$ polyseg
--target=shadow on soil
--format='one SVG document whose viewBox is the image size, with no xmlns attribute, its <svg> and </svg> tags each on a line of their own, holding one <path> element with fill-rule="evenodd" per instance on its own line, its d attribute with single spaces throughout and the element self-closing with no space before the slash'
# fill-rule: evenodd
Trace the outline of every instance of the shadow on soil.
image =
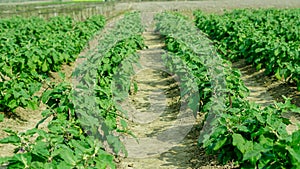
<svg viewBox="0 0 300 169">
<path fill-rule="evenodd" d="M 295 83 L 289 83 L 282 81 L 284 80 L 279 80 L 274 76 L 267 76 L 264 72 L 264 70 L 257 71 L 252 65 L 246 64 L 244 60 L 235 63 L 233 63 L 233 67 L 239 69 L 242 73 L 243 71 L 243 76 L 248 76 L 250 77 L 246 80 L 253 82 L 252 85 L 258 86 L 262 86 L 266 88 L 266 92 L 267 92 L 278 102 L 284 102 L 284 100 L 283 96 L 287 97 L 292 99 L 292 103 L 300 107 L 300 91 L 297 91 L 297 88 Z M 257 97 L 263 100 L 264 98 L 260 96 L 259 96 Z"/>
</svg>

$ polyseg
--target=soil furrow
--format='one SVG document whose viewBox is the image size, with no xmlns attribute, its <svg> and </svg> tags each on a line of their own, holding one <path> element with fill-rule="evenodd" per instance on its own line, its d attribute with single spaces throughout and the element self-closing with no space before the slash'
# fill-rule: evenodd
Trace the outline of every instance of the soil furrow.
<svg viewBox="0 0 300 169">
<path fill-rule="evenodd" d="M 273 103 L 274 103 L 275 99 L 270 95 L 272 94 L 268 92 L 267 87 L 264 86 L 263 82 L 257 80 L 260 79 L 264 76 L 264 74 L 263 70 L 259 71 L 257 71 L 250 65 L 245 64 L 245 62 L 244 60 L 240 60 L 240 61 L 233 63 L 233 67 L 236 68 L 237 68 L 241 71 L 242 75 L 241 79 L 242 79 L 247 88 L 249 89 L 250 93 L 248 97 L 247 98 L 249 101 L 254 102 L 259 104 L 263 107 L 267 106 Z"/>
<path fill-rule="evenodd" d="M 142 13 L 143 22 L 146 26 L 146 31 L 143 35 L 148 48 L 139 52 L 140 56 L 139 62 L 141 66 L 135 70 L 136 73 L 132 79 L 137 83 L 138 91 L 129 97 L 128 101 L 124 109 L 128 111 L 129 117 L 131 121 L 129 125 L 131 130 L 136 136 L 140 143 L 137 143 L 135 139 L 129 137 L 124 139 L 125 146 L 128 151 L 128 157 L 121 160 L 119 164 L 118 168 L 123 169 L 128 169 L 132 168 L 137 169 L 151 169 L 160 168 L 164 169 L 179 168 L 190 168 L 194 165 L 191 161 L 192 157 L 195 157 L 195 151 L 198 150 L 197 143 L 197 138 L 194 126 L 196 120 L 192 115 L 191 117 L 182 115 L 180 111 L 181 106 L 180 95 L 180 90 L 177 82 L 174 76 L 170 75 L 164 65 L 161 57 L 165 52 L 163 49 L 164 43 L 160 35 L 154 32 L 153 19 L 153 13 Z"/>
</svg>

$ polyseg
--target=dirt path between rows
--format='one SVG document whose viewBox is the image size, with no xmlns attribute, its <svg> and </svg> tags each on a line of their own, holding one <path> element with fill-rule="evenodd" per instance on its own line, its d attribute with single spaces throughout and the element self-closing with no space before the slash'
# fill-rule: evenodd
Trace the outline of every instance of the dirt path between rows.
<svg viewBox="0 0 300 169">
<path fill-rule="evenodd" d="M 142 12 L 142 20 L 147 29 L 143 35 L 148 48 L 139 52 L 140 57 L 139 62 L 141 67 L 136 67 L 135 71 L 136 73 L 133 77 L 133 81 L 137 82 L 138 91 L 130 96 L 127 102 L 123 104 L 123 108 L 128 111 L 130 120 L 129 127 L 137 138 L 138 142 L 133 137 L 126 137 L 123 141 L 128 152 L 128 157 L 119 159 L 118 169 L 173 169 L 177 168 L 188 169 L 209 165 L 213 165 L 217 163 L 214 157 L 205 155 L 204 151 L 197 146 L 197 141 L 200 131 L 200 122 L 204 118 L 199 115 L 195 118 L 192 112 L 182 110 L 182 102 L 180 99 L 180 90 L 175 75 L 170 75 L 161 58 L 164 53 L 164 42 L 160 35 L 154 32 L 153 17 L 156 12 Z"/>
<path fill-rule="evenodd" d="M 274 102 L 275 101 L 279 102 L 283 102 L 284 100 L 283 96 L 290 98 L 292 98 L 292 103 L 295 104 L 300 107 L 300 93 L 297 89 L 295 84 L 289 84 L 282 80 L 281 81 L 277 79 L 273 76 L 266 76 L 264 73 L 264 69 L 257 71 L 256 70 L 253 66 L 249 65 L 246 64 L 244 60 L 240 60 L 240 61 L 233 63 L 233 68 L 237 68 L 241 71 L 242 75 L 242 79 L 247 87 L 250 89 L 250 95 L 248 98 L 249 100 L 254 101 L 263 105 L 264 106 L 268 105 Z"/>
<path fill-rule="evenodd" d="M 143 21 L 146 26 L 146 31 L 143 35 L 148 48 L 139 52 L 140 58 L 139 60 L 140 66 L 135 68 L 136 73 L 133 77 L 133 81 L 137 83 L 138 89 L 136 93 L 130 96 L 124 109 L 128 111 L 131 122 L 129 126 L 133 133 L 137 136 L 138 142 L 133 138 L 129 137 L 124 139 L 124 143 L 128 153 L 128 158 L 122 159 L 118 168 L 122 169 L 139 168 L 147 169 L 160 168 L 179 168 L 180 165 L 183 168 L 189 168 L 191 164 L 188 160 L 194 155 L 192 151 L 197 143 L 195 139 L 184 138 L 195 121 L 193 116 L 189 119 L 185 120 L 185 124 L 176 125 L 176 121 L 181 120 L 177 117 L 180 112 L 180 90 L 176 81 L 168 72 L 164 65 L 161 56 L 166 52 L 161 48 L 165 45 L 160 35 L 154 32 L 153 19 L 153 13 L 142 13 L 142 17 Z M 183 145 L 188 142 L 190 146 Z M 178 138 L 185 141 L 177 140 Z"/>
<path fill-rule="evenodd" d="M 242 79 L 247 88 L 249 89 L 250 93 L 248 97 L 247 98 L 249 101 L 254 102 L 259 104 L 263 107 L 265 107 L 271 104 L 276 100 L 272 97 L 270 92 L 268 92 L 266 85 L 265 87 L 262 81 L 259 81 L 260 78 L 261 80 L 264 76 L 264 72 L 263 70 L 259 71 L 257 71 L 250 65 L 245 64 L 245 60 L 241 60 L 232 64 L 233 67 L 239 69 L 242 75 L 241 79 Z"/>
<path fill-rule="evenodd" d="M 138 69 L 133 79 L 137 84 L 138 88 L 137 92 L 129 97 L 127 111 L 128 109 L 130 120 L 131 118 L 130 128 L 137 138 L 139 142 L 138 144 L 134 138 L 127 138 L 123 141 L 128 152 L 128 158 L 121 161 L 119 168 L 123 169 L 136 168 L 152 169 L 155 168 L 175 168 L 180 165 L 184 165 L 184 168 L 188 168 L 189 161 L 188 160 L 192 151 L 185 152 L 179 145 L 173 145 L 173 141 L 183 128 L 180 126 L 174 126 L 174 122 L 177 120 L 177 116 L 180 112 L 180 93 L 178 85 L 174 78 L 170 75 L 166 73 L 166 69 L 163 64 L 161 56 L 164 52 L 161 47 L 164 45 L 159 36 L 152 31 L 147 31 L 144 34 L 146 44 L 149 49 L 139 51 L 141 68 Z M 176 152 L 168 152 L 168 150 L 176 146 L 178 146 Z M 191 128 L 193 124 L 193 118 L 186 125 Z M 191 145 L 196 144 L 195 140 L 191 140 Z M 179 161 L 179 165 L 175 163 Z"/>
</svg>

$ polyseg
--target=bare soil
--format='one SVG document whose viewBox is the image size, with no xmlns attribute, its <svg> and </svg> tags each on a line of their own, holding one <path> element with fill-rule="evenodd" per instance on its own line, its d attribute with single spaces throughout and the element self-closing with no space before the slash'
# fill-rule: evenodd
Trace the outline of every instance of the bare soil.
<svg viewBox="0 0 300 169">
<path fill-rule="evenodd" d="M 146 31 L 143 35 L 148 48 L 138 52 L 140 56 L 139 62 L 141 66 L 135 70 L 136 73 L 132 80 L 137 83 L 138 91 L 130 96 L 127 102 L 123 104 L 123 108 L 128 111 L 129 120 L 129 128 L 135 135 L 138 141 L 130 136 L 122 139 L 128 152 L 128 157 L 123 157 L 119 158 L 118 168 L 123 169 L 151 169 L 155 168 L 168 169 L 173 169 L 178 168 L 182 169 L 203 168 L 233 168 L 233 164 L 219 165 L 216 156 L 207 155 L 204 150 L 198 146 L 198 139 L 204 118 L 205 114 L 199 112 L 195 118 L 192 113 L 187 110 L 182 110 L 182 101 L 180 98 L 181 89 L 179 88 L 177 79 L 172 75 L 168 71 L 164 65 L 161 57 L 165 52 L 163 48 L 164 44 L 163 40 L 160 35 L 154 32 L 153 17 L 153 13 L 147 12 L 142 12 L 142 18 L 146 27 Z"/>
<path fill-rule="evenodd" d="M 247 87 L 250 89 L 250 95 L 248 98 L 249 100 L 254 101 L 263 105 L 266 106 L 273 103 L 275 101 L 280 102 L 284 102 L 284 96 L 292 99 L 292 103 L 300 107 L 300 93 L 298 90 L 297 92 L 296 84 L 290 84 L 286 82 L 283 80 L 279 80 L 274 76 L 266 76 L 264 72 L 264 69 L 258 71 L 251 65 L 246 64 L 244 60 L 240 60 L 240 61 L 233 63 L 233 68 L 237 68 L 241 71 L 242 75 L 242 79 Z"/>
</svg>

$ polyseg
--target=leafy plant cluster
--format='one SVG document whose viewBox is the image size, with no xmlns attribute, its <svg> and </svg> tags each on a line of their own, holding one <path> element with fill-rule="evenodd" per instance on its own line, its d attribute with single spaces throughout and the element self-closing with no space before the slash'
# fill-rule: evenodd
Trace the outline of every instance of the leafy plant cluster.
<svg viewBox="0 0 300 169">
<path fill-rule="evenodd" d="M 264 108 L 255 103 L 249 102 L 246 98 L 248 91 L 240 78 L 240 72 L 231 68 L 229 61 L 222 61 L 223 72 L 219 72 L 225 79 L 225 89 L 222 83 L 216 84 L 213 80 L 211 66 L 204 60 L 219 57 L 217 53 L 213 52 L 201 53 L 197 52 L 196 48 L 209 48 L 202 45 L 213 45 L 206 43 L 206 36 L 194 28 L 193 24 L 184 17 L 178 14 L 168 13 L 162 13 L 156 17 L 158 21 L 157 28 L 166 39 L 166 49 L 171 52 L 169 59 L 164 59 L 171 71 L 179 72 L 183 70 L 178 62 L 178 57 L 191 70 L 198 85 L 200 96 L 200 112 L 207 112 L 206 123 L 200 134 L 199 145 L 205 147 L 208 153 L 217 154 L 220 162 L 225 163 L 234 160 L 242 168 L 297 168 L 300 164 L 300 155 L 299 143 L 300 135 L 299 124 L 295 123 L 283 116 L 287 113 L 300 113 L 300 108 L 292 104 L 288 98 L 285 103 L 275 103 Z M 225 95 L 225 100 L 220 99 L 219 105 L 214 97 L 216 91 Z M 223 104 L 224 108 L 215 110 L 212 108 Z M 286 130 L 289 126 L 294 126 L 296 130 L 290 131 Z M 192 38 L 196 44 L 190 44 Z M 215 67 L 221 66 L 216 61 Z M 218 87 L 218 91 L 213 89 Z"/>
<path fill-rule="evenodd" d="M 7 112 L 13 112 L 18 106 L 25 108 L 25 107 L 34 108 L 37 106 L 38 98 L 34 94 L 41 89 L 41 82 L 45 80 L 51 71 L 55 72 L 60 70 L 62 64 L 67 64 L 73 62 L 84 47 L 89 39 L 98 31 L 103 28 L 105 21 L 104 16 L 93 16 L 82 22 L 76 22 L 68 17 L 54 17 L 47 20 L 35 17 L 29 18 L 21 18 L 19 17 L 0 20 L 0 42 L 1 46 L 0 55 L 0 65 L 1 69 L 0 74 L 0 111 Z"/>
<path fill-rule="evenodd" d="M 180 25 L 176 28 L 171 24 L 175 24 L 178 20 L 181 22 L 185 22 L 188 24 L 187 18 L 174 14 L 164 13 L 160 15 L 156 15 L 156 20 L 158 20 L 157 26 L 157 30 L 162 34 L 167 37 L 166 41 L 166 45 L 169 50 L 173 52 L 178 52 L 179 47 L 185 48 L 184 49 L 187 59 L 191 59 L 190 63 L 197 62 L 206 65 L 207 75 L 212 78 L 206 80 L 210 80 L 209 85 L 211 88 L 207 91 L 202 90 L 207 84 L 203 83 L 202 86 L 198 86 L 198 88 L 201 92 L 199 93 L 199 97 L 202 98 L 204 97 L 210 100 L 215 106 L 211 107 L 210 111 L 214 113 L 211 114 L 218 114 L 219 111 L 223 111 L 225 98 L 222 89 L 225 88 L 225 75 L 223 72 L 223 66 L 222 60 L 218 57 L 211 57 L 215 54 L 210 45 L 210 41 L 202 36 L 198 36 L 195 38 L 198 32 L 196 28 L 188 30 L 192 32 L 190 32 L 183 37 L 182 31 L 176 31 L 179 30 L 185 30 L 187 29 L 186 25 Z M 200 70 L 196 67 L 191 67 L 191 70 L 200 73 L 206 70 Z M 194 53 L 202 56 L 195 58 L 191 58 L 188 56 Z M 180 70 L 179 66 L 177 70 Z M 212 93 L 214 94 L 207 94 Z M 201 41 L 201 43 L 198 42 Z"/>
<path fill-rule="evenodd" d="M 284 10 L 272 9 L 244 9 L 242 10 L 235 10 L 231 12 L 227 12 L 221 15 L 206 15 L 199 11 L 194 12 L 195 20 L 197 27 L 207 34 L 214 42 L 220 54 L 225 58 L 235 60 L 243 58 L 245 59 L 247 63 L 253 64 L 258 70 L 264 68 L 267 75 L 275 75 L 278 79 L 297 84 L 298 89 L 300 90 L 300 54 L 299 56 L 300 50 L 300 36 L 299 32 L 300 28 L 300 9 L 288 9 Z"/>
<path fill-rule="evenodd" d="M 10 130 L 6 130 L 11 136 L 0 140 L 0 143 L 11 143 L 17 146 L 13 157 L 0 158 L 0 164 L 4 164 L 9 168 L 34 168 L 38 169 L 43 168 L 56 169 L 80 168 L 84 169 L 89 168 L 99 169 L 112 168 L 116 168 L 113 155 L 122 152 L 126 154 L 124 147 L 120 141 L 118 133 L 127 133 L 128 131 L 126 122 L 113 97 L 113 77 L 117 76 L 119 64 L 124 64 L 124 68 L 132 69 L 132 65 L 137 56 L 135 52 L 144 46 L 141 34 L 143 30 L 140 19 L 139 13 L 128 13 L 120 20 L 116 24 L 108 33 L 103 32 L 103 38 L 99 40 L 99 50 L 86 56 L 86 60 L 83 64 L 79 65 L 73 73 L 73 82 L 63 82 L 52 86 L 44 92 L 41 98 L 42 102 L 47 105 L 47 109 L 42 112 L 43 118 L 34 129 L 19 133 Z M 46 122 L 48 120 L 46 129 L 41 129 L 39 126 Z M 127 58 L 132 61 L 123 62 L 121 61 Z M 126 88 L 127 83 L 120 87 Z"/>
</svg>

